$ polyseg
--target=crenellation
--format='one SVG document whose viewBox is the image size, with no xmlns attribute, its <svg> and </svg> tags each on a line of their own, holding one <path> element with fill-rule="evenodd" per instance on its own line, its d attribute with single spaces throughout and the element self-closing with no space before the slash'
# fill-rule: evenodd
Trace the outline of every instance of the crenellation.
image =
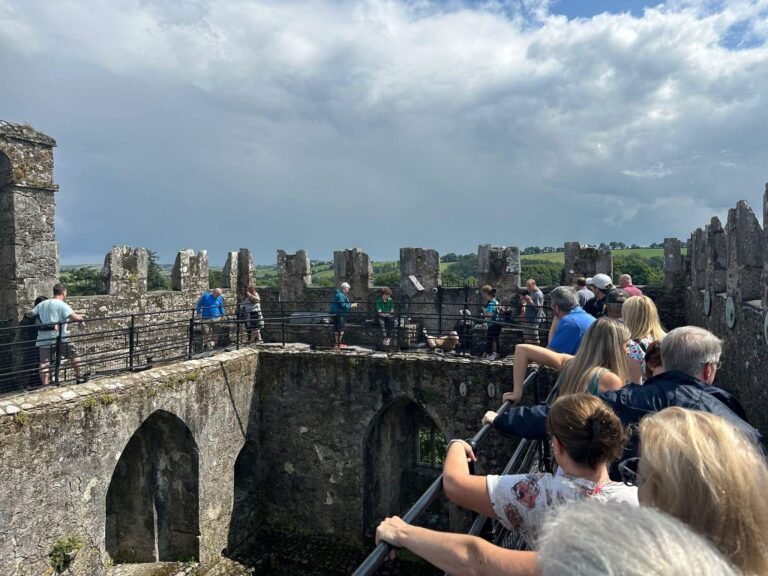
<svg viewBox="0 0 768 576">
<path fill-rule="evenodd" d="M 691 285 L 696 290 L 703 290 L 706 286 L 706 267 L 707 257 L 705 245 L 705 233 L 703 228 L 697 228 L 694 232 L 689 243 L 689 252 L 691 271 Z"/>
<path fill-rule="evenodd" d="M 497 299 L 506 302 L 516 298 L 518 289 L 521 284 L 521 274 L 520 249 L 516 247 L 496 247 L 489 244 L 478 245 L 477 258 L 477 286 L 490 285 L 497 288 Z"/>
<path fill-rule="evenodd" d="M 713 295 L 726 292 L 727 288 L 728 252 L 728 241 L 727 234 L 718 217 L 713 217 L 709 225 L 705 226 L 705 249 L 706 255 L 705 276 L 705 287 L 712 292 Z"/>
<path fill-rule="evenodd" d="M 727 226 L 728 250 L 727 283 L 727 293 L 735 298 L 738 302 L 749 300 L 762 300 L 763 292 L 762 274 L 763 270 L 763 247 L 764 239 L 761 227 L 751 207 L 744 201 L 738 201 L 736 208 L 729 209 Z"/>
<path fill-rule="evenodd" d="M 104 294 L 116 296 L 123 296 L 134 293 L 147 293 L 147 275 L 149 258 L 147 249 L 124 246 L 114 246 L 106 256 L 101 272 Z"/>
<path fill-rule="evenodd" d="M 244 294 L 246 288 L 250 285 L 256 285 L 256 281 L 255 266 L 249 250 L 245 248 L 240 248 L 238 252 L 238 265 L 237 288 L 237 294 Z"/>
<path fill-rule="evenodd" d="M 681 244 L 679 240 L 675 238 L 664 238 L 664 287 L 668 289 L 678 285 L 684 276 L 685 269 L 681 251 Z"/>
<path fill-rule="evenodd" d="M 278 250 L 277 255 L 279 298 L 281 302 L 287 303 L 290 310 L 301 309 L 300 303 L 305 300 L 305 291 L 312 286 L 311 264 L 308 253 L 304 250 L 298 250 L 295 254 L 290 254 L 283 250 Z"/>
<path fill-rule="evenodd" d="M 207 251 L 202 250 L 195 255 L 194 251 L 190 249 L 185 249 L 178 253 L 173 267 L 171 277 L 173 290 L 185 292 L 201 293 L 209 287 L 208 270 L 208 260 Z"/>
<path fill-rule="evenodd" d="M 238 252 L 227 252 L 227 258 L 222 269 L 221 278 L 221 288 L 228 289 L 237 289 L 238 279 Z"/>
<path fill-rule="evenodd" d="M 591 277 L 599 273 L 604 273 L 613 278 L 613 259 L 611 250 L 602 249 L 595 247 L 587 246 L 583 246 L 578 242 L 566 242 L 564 246 L 564 257 L 565 273 L 564 284 L 569 285 L 573 284 L 578 276 Z"/>
<path fill-rule="evenodd" d="M 350 284 L 350 291 L 353 299 L 361 300 L 367 297 L 369 290 L 373 287 L 374 281 L 373 270 L 369 256 L 364 252 L 356 248 L 334 251 L 334 273 L 336 287 L 344 281 Z"/>
</svg>

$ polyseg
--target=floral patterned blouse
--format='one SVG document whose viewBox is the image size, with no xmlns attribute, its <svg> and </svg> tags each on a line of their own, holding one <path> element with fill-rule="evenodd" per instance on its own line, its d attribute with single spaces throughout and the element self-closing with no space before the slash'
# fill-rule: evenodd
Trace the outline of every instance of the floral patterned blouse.
<svg viewBox="0 0 768 576">
<path fill-rule="evenodd" d="M 552 475 L 545 472 L 525 475 L 487 476 L 487 488 L 493 508 L 500 522 L 507 528 L 519 532 L 530 548 L 535 550 L 538 532 L 544 521 L 549 510 L 568 502 L 592 499 L 604 502 L 615 501 L 634 506 L 638 506 L 637 488 L 628 486 L 621 482 L 596 483 L 585 479 L 566 475 Z"/>
</svg>

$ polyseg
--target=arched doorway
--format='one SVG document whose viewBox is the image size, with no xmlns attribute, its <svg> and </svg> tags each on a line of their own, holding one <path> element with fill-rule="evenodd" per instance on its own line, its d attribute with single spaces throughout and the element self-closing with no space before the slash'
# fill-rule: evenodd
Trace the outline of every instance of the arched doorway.
<svg viewBox="0 0 768 576">
<path fill-rule="evenodd" d="M 199 459 L 197 446 L 191 432 L 182 420 L 168 412 L 160 410 L 149 416 L 135 432 L 124 449 L 113 473 L 107 494 L 106 519 L 106 549 L 114 563 L 195 560 L 199 559 Z"/>
<path fill-rule="evenodd" d="M 445 436 L 426 411 L 420 406 L 408 398 L 401 398 L 383 408 L 372 420 L 365 435 L 364 444 L 363 526 L 365 535 L 371 535 L 380 520 L 393 514 L 402 515 L 418 498 L 440 474 L 446 447 Z M 437 516 L 443 516 L 444 504 L 439 502 L 432 508 Z M 439 521 L 439 526 L 447 526 L 447 516 Z"/>
</svg>

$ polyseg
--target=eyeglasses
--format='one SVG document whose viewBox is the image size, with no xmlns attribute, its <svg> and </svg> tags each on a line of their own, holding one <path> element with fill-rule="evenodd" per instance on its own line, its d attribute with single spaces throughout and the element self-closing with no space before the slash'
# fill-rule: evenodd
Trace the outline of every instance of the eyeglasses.
<svg viewBox="0 0 768 576">
<path fill-rule="evenodd" d="M 722 367 L 722 360 L 717 360 L 719 361 L 713 361 L 703 362 L 702 365 L 715 365 L 716 369 L 720 370 Z"/>
<path fill-rule="evenodd" d="M 628 486 L 633 486 L 637 487 L 641 482 L 639 475 L 637 471 L 640 459 L 638 456 L 624 460 L 618 464 L 618 469 L 624 484 Z"/>
</svg>

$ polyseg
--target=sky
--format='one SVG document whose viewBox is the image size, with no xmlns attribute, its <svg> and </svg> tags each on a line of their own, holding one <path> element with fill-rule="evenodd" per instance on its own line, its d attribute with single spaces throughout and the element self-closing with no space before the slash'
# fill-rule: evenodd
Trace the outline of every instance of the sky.
<svg viewBox="0 0 768 576">
<path fill-rule="evenodd" d="M 397 260 L 399 247 L 414 246 L 459 253 L 475 251 L 478 244 L 558 246 L 567 241 L 650 244 L 671 237 L 683 238 L 744 199 L 760 214 L 768 167 L 768 0 L 674 0 L 667 2 L 564 0 L 56 0 L 0 0 L 0 119 L 31 125 L 56 139 L 57 231 L 63 264 L 98 263 L 115 243 L 144 246 L 159 252 L 160 262 L 172 262 L 178 249 L 207 249 L 212 264 L 222 264 L 228 251 L 249 247 L 257 263 L 275 263 L 277 249 L 306 249 L 313 259 L 330 260 L 334 251 L 358 246 L 376 260 Z"/>
</svg>

